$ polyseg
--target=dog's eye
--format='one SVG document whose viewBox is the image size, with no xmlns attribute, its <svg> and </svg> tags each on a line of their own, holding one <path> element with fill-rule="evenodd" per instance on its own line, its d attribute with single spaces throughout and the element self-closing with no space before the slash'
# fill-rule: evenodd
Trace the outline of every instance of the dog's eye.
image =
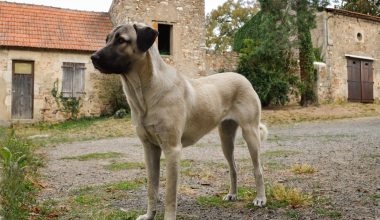
<svg viewBox="0 0 380 220">
<path fill-rule="evenodd" d="M 123 38 L 119 38 L 118 41 L 119 44 L 121 44 L 125 43 L 130 44 L 131 42 L 131 40 L 127 40 Z"/>
</svg>

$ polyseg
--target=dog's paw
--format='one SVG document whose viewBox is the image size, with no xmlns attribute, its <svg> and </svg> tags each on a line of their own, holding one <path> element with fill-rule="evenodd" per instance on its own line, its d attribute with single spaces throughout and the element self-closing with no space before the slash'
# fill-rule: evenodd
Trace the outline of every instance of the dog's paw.
<svg viewBox="0 0 380 220">
<path fill-rule="evenodd" d="M 147 214 L 143 215 L 141 215 L 135 220 L 153 220 L 154 218 L 155 217 Z"/>
<path fill-rule="evenodd" d="M 252 202 L 254 206 L 261 207 L 265 206 L 267 201 L 266 198 L 267 197 L 256 197 L 253 202 Z"/>
<path fill-rule="evenodd" d="M 235 194 L 226 194 L 228 195 L 224 196 L 223 200 L 226 201 L 236 201 L 237 199 L 237 195 Z"/>
</svg>

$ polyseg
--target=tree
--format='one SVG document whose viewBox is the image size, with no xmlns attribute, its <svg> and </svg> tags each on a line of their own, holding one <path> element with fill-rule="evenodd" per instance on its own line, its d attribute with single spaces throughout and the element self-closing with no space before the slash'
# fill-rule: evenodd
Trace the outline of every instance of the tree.
<svg viewBox="0 0 380 220">
<path fill-rule="evenodd" d="M 300 104 L 304 106 L 318 102 L 315 90 L 317 77 L 313 65 L 315 59 L 310 30 L 315 27 L 315 13 L 316 9 L 321 10 L 331 3 L 326 0 L 291 0 L 287 1 L 279 0 L 260 0 L 261 11 L 249 21 L 236 33 L 234 43 L 234 50 L 241 53 L 239 65 L 239 70 L 250 79 L 262 100 L 263 105 L 271 103 L 274 104 L 278 103 L 282 104 L 287 101 L 289 92 L 294 90 L 294 86 L 297 85 L 298 90 L 301 94 L 301 100 Z M 299 59 L 300 81 L 294 80 L 295 73 L 294 66 L 295 48 L 299 51 Z M 247 39 L 253 40 L 247 48 Z M 281 92 L 286 92 L 286 94 L 278 94 Z M 298 40 L 291 41 L 294 37 Z"/>
<path fill-rule="evenodd" d="M 238 70 L 238 72 L 247 77 L 252 84 L 259 96 L 263 106 L 271 104 L 284 104 L 289 101 L 289 95 L 297 83 L 295 61 L 292 50 L 292 45 L 291 36 L 294 35 L 294 30 L 291 25 L 291 18 L 288 5 L 285 1 L 273 0 L 261 0 L 260 3 L 262 10 L 258 13 L 237 32 L 234 41 L 234 50 L 240 52 Z"/>
<path fill-rule="evenodd" d="M 343 9 L 355 12 L 372 15 L 375 16 L 380 16 L 380 0 L 343 0 L 341 9 Z"/>
<path fill-rule="evenodd" d="M 296 11 L 296 17 L 297 35 L 299 42 L 299 61 L 301 82 L 302 82 L 300 89 L 301 95 L 301 100 L 300 104 L 303 106 L 306 106 L 310 104 L 315 104 L 317 101 L 317 96 L 315 90 L 315 85 L 317 78 L 314 68 L 313 63 L 315 59 L 314 54 L 310 30 L 315 27 L 315 20 L 314 9 L 312 6 L 318 5 L 319 1 L 297 0 L 294 3 L 294 7 Z"/>
<path fill-rule="evenodd" d="M 227 0 L 224 4 L 220 6 L 216 9 L 206 16 L 206 46 L 213 48 L 218 51 L 223 51 L 231 49 L 235 32 L 247 22 L 253 15 L 257 13 L 258 9 L 256 5 L 254 0 Z"/>
</svg>

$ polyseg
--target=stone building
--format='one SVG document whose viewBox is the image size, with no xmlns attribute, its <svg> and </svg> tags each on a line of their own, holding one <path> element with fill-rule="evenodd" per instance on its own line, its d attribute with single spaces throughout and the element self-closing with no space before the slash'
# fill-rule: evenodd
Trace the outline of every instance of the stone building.
<svg viewBox="0 0 380 220">
<path fill-rule="evenodd" d="M 343 101 L 366 102 L 372 102 L 380 99 L 380 17 L 372 16 L 343 10 L 333 9 L 327 9 L 317 15 L 317 28 L 312 31 L 312 35 L 314 47 L 321 48 L 321 56 L 326 66 L 321 68 L 320 67 L 318 83 L 318 95 L 321 102 L 326 101 Z"/>
<path fill-rule="evenodd" d="M 201 71 L 205 70 L 205 15 L 204 17 L 205 5 L 204 0 L 164 0 L 160 1 L 142 0 L 137 1 L 125 0 L 114 0 L 109 11 L 111 19 L 114 25 L 117 25 L 129 22 L 141 22 L 155 27 L 160 32 L 157 43 L 160 52 L 166 62 L 175 66 L 179 72 L 191 76 L 195 76 Z"/>
<path fill-rule="evenodd" d="M 20 121 L 59 120 L 65 116 L 57 111 L 58 108 L 54 99 L 51 94 L 54 82 L 58 79 L 59 83 L 59 88 L 67 96 L 82 97 L 81 115 L 90 116 L 97 116 L 107 109 L 107 101 L 102 99 L 101 86 L 106 77 L 94 69 L 89 57 L 95 51 L 104 45 L 106 35 L 112 28 L 112 23 L 107 13 L 100 13 L 71 10 L 42 6 L 4 2 L 0 2 L 0 124 L 7 123 L 11 121 Z"/>
</svg>

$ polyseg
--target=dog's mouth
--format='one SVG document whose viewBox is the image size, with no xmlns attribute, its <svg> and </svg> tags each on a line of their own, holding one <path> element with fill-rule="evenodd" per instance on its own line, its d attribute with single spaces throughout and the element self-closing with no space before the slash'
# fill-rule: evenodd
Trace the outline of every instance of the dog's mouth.
<svg viewBox="0 0 380 220">
<path fill-rule="evenodd" d="M 101 65 L 98 63 L 94 61 L 93 60 L 93 65 L 95 69 L 99 70 L 101 73 L 106 74 L 123 74 L 129 72 L 130 68 L 130 62 L 125 63 L 123 66 L 116 67 L 112 68 L 106 68 Z"/>
</svg>

